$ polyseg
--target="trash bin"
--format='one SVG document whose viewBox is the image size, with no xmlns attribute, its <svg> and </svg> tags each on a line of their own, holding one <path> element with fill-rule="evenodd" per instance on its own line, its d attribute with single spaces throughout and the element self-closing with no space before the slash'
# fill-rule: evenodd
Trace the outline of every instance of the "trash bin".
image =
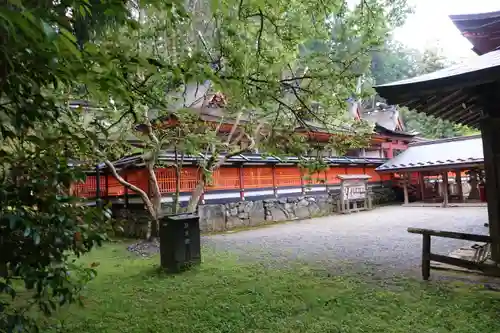
<svg viewBox="0 0 500 333">
<path fill-rule="evenodd" d="M 177 214 L 163 217 L 160 221 L 160 253 L 161 267 L 169 272 L 176 273 L 188 269 L 193 265 L 199 264 L 201 260 L 200 233 L 199 224 L 199 216 L 192 214 Z"/>
<path fill-rule="evenodd" d="M 482 183 L 478 185 L 480 200 L 481 202 L 485 202 L 487 201 L 485 188 L 485 184 L 482 184 Z"/>
</svg>

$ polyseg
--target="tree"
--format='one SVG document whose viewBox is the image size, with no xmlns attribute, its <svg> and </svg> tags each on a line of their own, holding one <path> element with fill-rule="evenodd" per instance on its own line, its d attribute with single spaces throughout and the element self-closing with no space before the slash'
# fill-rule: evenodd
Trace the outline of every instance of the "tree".
<svg viewBox="0 0 500 333">
<path fill-rule="evenodd" d="M 448 60 L 438 46 L 428 48 L 422 52 L 408 48 L 399 42 L 392 40 L 388 40 L 384 45 L 382 49 L 373 53 L 371 68 L 372 76 L 377 84 L 383 84 L 433 72 L 451 66 L 453 63 Z M 417 132 L 421 135 L 427 138 L 444 138 L 472 134 L 477 132 L 466 126 L 454 124 L 448 121 L 432 117 L 425 114 L 402 108 L 400 113 L 406 126 L 406 130 L 410 132 Z"/>
<path fill-rule="evenodd" d="M 210 138 L 201 140 L 207 157 L 200 162 L 201 178 L 192 196 L 191 211 L 195 208 L 204 185 L 212 173 L 231 156 L 255 148 L 274 151 L 290 142 L 304 146 L 308 141 L 292 134 L 297 126 L 309 127 L 307 119 L 312 120 L 331 133 L 350 124 L 344 117 L 347 98 L 354 94 L 357 78 L 367 70 L 371 50 L 382 42 L 388 29 L 397 24 L 406 2 L 367 0 L 349 10 L 342 0 L 331 0 L 318 3 L 305 3 L 301 1 L 257 1 L 190 1 L 185 8 L 188 16 L 180 16 L 173 12 L 160 12 L 147 6 L 137 7 L 139 14 L 136 29 L 130 30 L 125 27 L 99 42 L 100 48 L 114 52 L 119 49 L 121 59 L 147 58 L 150 62 L 141 64 L 130 62 L 125 67 L 124 86 L 130 87 L 131 92 L 126 99 L 113 98 L 112 104 L 107 96 L 88 96 L 109 112 L 99 113 L 100 119 L 94 119 L 99 131 L 110 132 L 105 123 L 115 123 L 118 118 L 121 125 L 130 128 L 142 122 L 145 130 L 144 158 L 152 187 L 152 198 L 119 176 L 113 168 L 109 152 L 118 150 L 106 148 L 103 139 L 95 141 L 97 152 L 121 183 L 140 195 L 156 225 L 160 210 L 160 195 L 154 170 L 157 165 L 160 149 L 172 147 L 173 137 L 159 134 L 154 120 L 188 109 L 204 109 L 214 92 L 222 92 L 226 101 L 223 120 L 233 124 L 223 137 L 219 126 L 203 132 Z M 333 32 L 336 41 L 330 40 Z M 317 47 L 309 46 L 312 40 Z M 118 140 L 111 140 L 115 146 Z"/>
<path fill-rule="evenodd" d="M 118 49 L 113 55 L 88 43 L 110 29 L 133 24 L 130 19 L 131 13 L 125 2 L 112 0 L 88 1 L 3 1 L 0 11 L 0 122 L 0 236 L 0 291 L 4 294 L 0 299 L 0 329 L 7 332 L 36 330 L 36 322 L 29 319 L 34 306 L 47 316 L 62 305 L 80 301 L 79 294 L 83 284 L 95 275 L 95 267 L 80 267 L 74 263 L 74 258 L 88 252 L 105 239 L 110 226 L 108 213 L 100 207 L 88 207 L 71 195 L 72 184 L 85 178 L 83 171 L 89 166 L 87 162 L 93 163 L 93 144 L 81 135 L 81 114 L 67 105 L 68 97 L 78 91 L 93 91 L 95 95 L 112 93 L 115 98 L 128 99 L 127 87 L 123 86 L 123 71 L 117 71 L 121 66 Z"/>
</svg>

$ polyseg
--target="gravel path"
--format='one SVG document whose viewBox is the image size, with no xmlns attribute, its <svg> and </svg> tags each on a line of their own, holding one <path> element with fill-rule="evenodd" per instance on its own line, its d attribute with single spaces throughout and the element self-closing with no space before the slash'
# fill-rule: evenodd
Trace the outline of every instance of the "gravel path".
<svg viewBox="0 0 500 333">
<path fill-rule="evenodd" d="M 332 271 L 345 270 L 389 274 L 416 272 L 420 264 L 422 240 L 421 236 L 407 233 L 407 227 L 416 227 L 484 234 L 489 233 L 484 224 L 487 220 L 487 210 L 483 207 L 467 207 L 446 208 L 389 206 L 378 208 L 368 212 L 355 213 L 348 215 L 339 215 L 292 222 L 258 229 L 204 237 L 203 243 L 216 249 L 227 250 L 238 254 L 243 259 L 261 260 L 265 258 L 276 263 L 284 263 L 298 261 L 319 265 Z M 469 246 L 474 243 L 435 237 L 432 241 L 432 250 L 436 253 L 447 254 L 463 246 Z"/>
</svg>

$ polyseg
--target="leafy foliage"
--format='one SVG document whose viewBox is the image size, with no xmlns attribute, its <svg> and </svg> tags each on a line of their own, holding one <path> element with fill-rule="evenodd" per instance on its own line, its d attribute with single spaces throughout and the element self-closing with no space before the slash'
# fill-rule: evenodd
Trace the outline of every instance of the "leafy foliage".
<svg viewBox="0 0 500 333">
<path fill-rule="evenodd" d="M 3 332 L 37 330 L 36 323 L 30 320 L 31 308 L 36 305 L 47 316 L 60 306 L 78 301 L 80 288 L 96 274 L 92 267 L 80 267 L 73 262 L 73 258 L 88 252 L 105 239 L 110 217 L 99 207 L 87 207 L 72 196 L 72 185 L 86 178 L 83 172 L 89 165 L 80 165 L 74 161 L 93 162 L 92 145 L 80 135 L 82 127 L 80 112 L 69 107 L 67 98 L 71 92 L 91 87 L 95 90 L 107 90 L 105 83 L 117 78 L 102 75 L 104 71 L 95 71 L 94 63 L 112 67 L 113 59 L 97 49 L 85 46 L 89 40 L 98 36 L 110 27 L 126 24 L 130 14 L 125 2 L 112 0 L 96 1 L 33 1 L 13 0 L 4 2 L 0 10 L 0 126 L 0 228 L 1 232 L 0 243 L 0 327 Z"/>
<path fill-rule="evenodd" d="M 427 49 L 423 52 L 408 48 L 399 42 L 394 40 L 388 40 L 384 45 L 381 51 L 375 52 L 373 55 L 371 67 L 372 74 L 377 84 L 382 84 L 404 79 L 433 72 L 444 68 L 451 65 L 450 61 L 443 56 L 439 48 L 436 47 Z M 420 133 L 423 137 L 430 138 L 443 138 L 474 134 L 476 131 L 463 125 L 454 124 L 448 121 L 432 117 L 425 114 L 402 108 L 401 115 L 406 126 L 406 130 Z"/>
<path fill-rule="evenodd" d="M 10 299 L 2 297 L 0 303 L 0 327 L 5 328 L 17 327 L 22 330 L 26 323 L 23 315 L 32 306 L 37 306 L 44 314 L 50 314 L 60 306 L 78 301 L 78 295 L 83 283 L 96 275 L 92 267 L 81 267 L 74 264 L 73 256 L 78 256 L 91 250 L 94 245 L 100 245 L 105 238 L 107 227 L 106 219 L 100 208 L 89 207 L 79 204 L 77 199 L 70 196 L 70 189 L 73 182 L 84 179 L 85 175 L 77 169 L 69 166 L 71 162 L 64 155 L 64 135 L 45 136 L 31 137 L 27 140 L 19 139 L 11 142 L 10 153 L 3 156 L 2 163 L 3 168 L 0 197 L 0 226 L 1 238 L 0 247 L 2 254 L 0 261 L 0 292 L 10 295 Z"/>
<path fill-rule="evenodd" d="M 357 78 L 368 69 L 369 51 L 381 43 L 387 31 L 401 19 L 406 1 L 364 0 L 349 11 L 344 0 L 330 0 L 321 2 L 248 0 L 193 1 L 181 2 L 170 1 L 74 0 L 49 1 L 7 0 L 0 10 L 0 141 L 2 152 L 0 193 L 2 204 L 0 217 L 2 264 L 1 286 L 3 294 L 12 296 L 10 300 L 2 297 L 0 320 L 3 330 L 29 330 L 37 326 L 30 326 L 28 307 L 36 304 L 47 315 L 56 307 L 77 300 L 82 284 L 95 274 L 89 268 L 79 271 L 70 258 L 86 253 L 103 240 L 110 224 L 100 208 L 85 207 L 71 196 L 71 185 L 83 179 L 82 170 L 102 160 L 120 177 L 110 161 L 140 147 L 146 152 L 145 160 L 153 187 L 153 199 L 128 183 L 129 187 L 141 195 L 156 221 L 159 213 L 159 190 L 154 171 L 160 150 L 173 145 L 182 155 L 202 149 L 210 151 L 211 157 L 201 163 L 205 176 L 200 183 L 201 189 L 209 174 L 224 162 L 219 153 L 233 154 L 255 147 L 264 148 L 276 138 L 282 138 L 298 125 L 306 125 L 304 115 L 323 125 L 326 131 L 336 131 L 346 106 L 345 100 L 354 93 Z M 163 132 L 154 120 L 170 113 L 181 118 L 180 110 L 204 107 L 211 93 L 222 91 L 227 101 L 223 116 L 236 124 L 226 137 L 220 137 L 217 127 L 182 128 L 182 138 L 177 131 Z M 94 107 L 73 108 L 69 101 L 77 99 Z M 146 126 L 145 137 L 133 131 L 140 123 Z M 317 41 L 324 46 L 320 49 L 304 47 L 310 41 Z M 330 41 L 335 29 L 335 42 Z"/>
<path fill-rule="evenodd" d="M 399 24 L 406 11 L 406 1 L 365 0 L 350 9 L 344 1 L 334 0 L 320 2 L 248 0 L 244 1 L 225 0 L 221 1 L 189 1 L 182 16 L 171 10 L 161 11 L 147 6 L 139 7 L 139 18 L 135 29 L 126 27 L 109 34 L 107 39 L 99 42 L 101 48 L 120 51 L 120 57 L 131 59 L 154 59 L 149 65 L 133 62 L 126 65 L 125 85 L 131 88 L 126 100 L 115 98 L 112 106 L 103 97 L 100 104 L 113 111 L 106 116 L 129 123 L 128 129 L 142 121 L 146 135 L 142 136 L 145 161 L 150 171 L 150 181 L 155 184 L 154 167 L 158 166 L 158 155 L 161 149 L 175 150 L 180 158 L 191 152 L 203 152 L 205 157 L 200 163 L 202 177 L 192 196 L 191 210 L 196 207 L 200 192 L 212 173 L 230 156 L 255 149 L 276 154 L 291 153 L 300 156 L 307 152 L 310 141 L 293 134 L 296 127 L 311 128 L 311 121 L 327 132 L 333 133 L 351 127 L 361 127 L 344 117 L 348 97 L 355 95 L 357 79 L 368 71 L 371 51 L 382 43 L 388 30 Z M 189 136 L 182 126 L 172 130 L 153 126 L 155 120 L 171 117 L 182 118 L 183 111 L 190 110 L 202 114 L 208 110 L 213 94 L 219 92 L 224 96 L 222 118 L 211 121 L 216 126 L 208 126 L 205 121 L 198 121 L 199 128 L 191 128 Z M 155 220 L 159 213 L 159 191 L 154 184 L 152 201 L 139 192 L 152 216 Z M 99 155 L 111 162 L 110 151 L 118 151 L 100 146 Z M 231 129 L 223 129 L 223 123 L 233 124 Z M 354 137 L 360 134 L 353 130 L 350 135 Z M 370 132 L 371 128 L 367 127 L 360 132 Z M 175 165 L 180 166 L 182 161 L 176 161 Z M 122 149 L 122 154 L 132 149 Z M 125 120 L 124 115 L 132 116 Z"/>
</svg>

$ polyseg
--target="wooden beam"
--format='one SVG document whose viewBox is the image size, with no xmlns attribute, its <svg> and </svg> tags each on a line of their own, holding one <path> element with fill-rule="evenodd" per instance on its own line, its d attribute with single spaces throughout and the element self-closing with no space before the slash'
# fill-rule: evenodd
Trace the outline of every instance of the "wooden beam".
<svg viewBox="0 0 500 333">
<path fill-rule="evenodd" d="M 443 207 L 448 207 L 449 200 L 448 197 L 448 172 L 447 170 L 442 174 L 443 178 Z"/>
<path fill-rule="evenodd" d="M 430 256 L 430 261 L 434 261 L 450 265 L 464 268 L 472 270 L 476 270 L 486 272 L 491 276 L 500 276 L 500 269 L 492 265 L 485 264 L 483 263 L 470 261 L 468 260 L 431 253 Z"/>
<path fill-rule="evenodd" d="M 457 188 L 459 193 L 459 197 L 461 202 L 464 202 L 463 188 L 462 184 L 461 171 L 460 169 L 456 170 L 455 171 L 455 180 L 457 184 Z"/>
<path fill-rule="evenodd" d="M 492 243 L 493 239 L 491 236 L 466 233 L 446 231 L 410 227 L 406 230 L 410 233 L 419 234 L 425 234 L 438 237 L 464 240 L 488 243 Z"/>
<path fill-rule="evenodd" d="M 453 106 L 459 103 L 461 104 L 471 99 L 470 97 L 464 93 L 465 92 L 461 89 L 445 96 L 440 97 L 436 102 L 426 109 L 426 114 L 434 115 L 437 112 L 441 112 L 450 113 L 456 108 Z M 462 109 L 464 108 L 460 106 Z"/>
<path fill-rule="evenodd" d="M 496 82 L 482 87 L 478 89 L 483 107 L 484 116 L 480 123 L 483 142 L 483 146 L 484 164 L 486 176 L 486 191 L 488 210 L 489 234 L 498 241 L 493 243 L 491 248 L 492 258 L 495 262 L 500 263 L 500 168 L 500 160 L 498 156 L 500 155 L 500 117 L 498 111 L 500 107 L 500 83 Z"/>
<path fill-rule="evenodd" d="M 428 234 L 423 234 L 423 238 L 422 257 L 422 276 L 425 281 L 429 280 L 430 274 L 431 249 L 431 236 Z"/>
<path fill-rule="evenodd" d="M 421 172 L 419 172 L 419 180 L 420 186 L 421 200 L 424 201 L 425 197 L 425 185 L 424 174 Z"/>
<path fill-rule="evenodd" d="M 404 173 L 403 179 L 403 183 L 404 199 L 404 204 L 408 204 L 409 203 L 408 186 L 408 173 Z"/>
</svg>

